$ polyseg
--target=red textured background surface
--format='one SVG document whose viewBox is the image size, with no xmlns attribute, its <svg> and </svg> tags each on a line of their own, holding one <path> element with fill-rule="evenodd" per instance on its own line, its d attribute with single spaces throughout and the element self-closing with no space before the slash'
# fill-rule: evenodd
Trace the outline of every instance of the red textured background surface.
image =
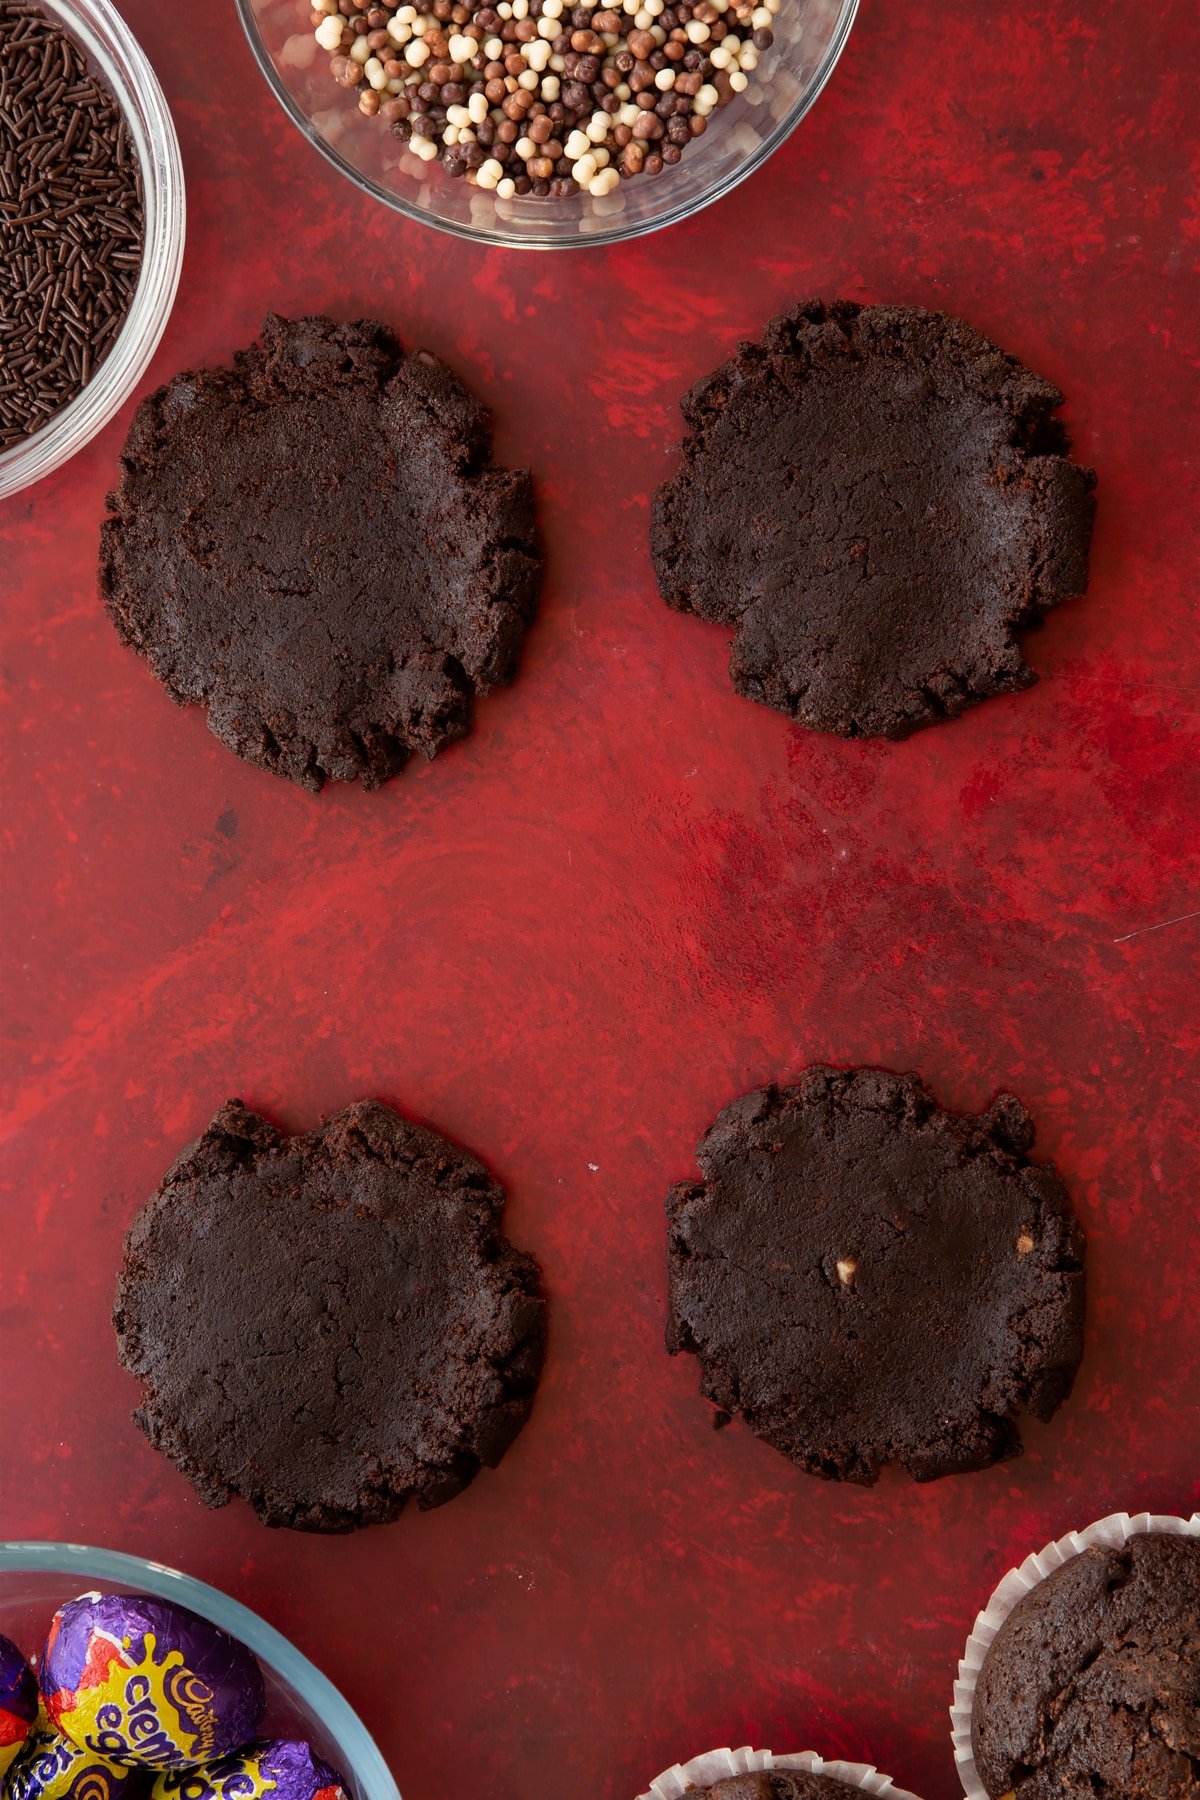
<svg viewBox="0 0 1200 1800">
<path fill-rule="evenodd" d="M 1196 44 L 1192 5 L 1064 0 L 1018 9 L 961 0 L 868 0 L 832 87 L 786 148 L 747 186 L 688 225 L 618 250 L 540 258 L 484 252 L 401 222 L 354 194 L 293 132 L 261 85 L 228 4 L 196 11 L 123 0 L 175 106 L 190 184 L 190 238 L 180 301 L 152 373 L 228 357 L 270 308 L 379 314 L 451 362 L 494 407 L 499 455 L 537 471 L 550 577 L 516 686 L 483 706 L 472 738 L 372 795 L 335 787 L 316 799 L 237 762 L 119 646 L 94 596 L 96 532 L 128 414 L 63 472 L 0 509 L 4 676 L 7 1193 L 0 1253 L 0 1534 L 86 1539 L 176 1562 L 253 1603 L 327 1668 L 377 1732 L 408 1800 L 627 1800 L 667 1762 L 731 1740 L 870 1758 L 928 1800 L 957 1794 L 945 1719 L 955 1661 L 976 1608 L 1009 1561 L 1116 1506 L 1188 1511 L 1200 1502 L 1197 1155 L 1200 743 L 1185 153 Z M 679 394 L 777 309 L 811 293 L 951 306 L 1063 386 L 1078 454 L 1101 471 L 1092 587 L 1030 642 L 1041 685 L 895 747 L 816 738 L 731 693 L 724 635 L 659 605 L 646 552 L 647 495 L 669 467 Z M 482 1154 L 508 1186 L 510 1233 L 540 1256 L 553 1309 L 551 1356 L 533 1419 L 504 1464 L 444 1510 L 338 1541 L 267 1534 L 240 1505 L 212 1515 L 129 1424 L 135 1385 L 117 1369 L 107 1316 L 124 1227 L 176 1152 L 234 1092 L 296 1128 L 362 1094 L 396 1101 Z M 949 1103 L 975 1109 L 1007 1082 L 1028 1102 L 1090 1229 L 1091 1331 L 1075 1396 L 1017 1464 L 924 1488 L 894 1477 L 868 1493 L 809 1481 L 739 1427 L 714 1436 L 692 1361 L 665 1357 L 662 1195 L 727 1097 L 819 1058 L 919 1068 Z"/>
</svg>

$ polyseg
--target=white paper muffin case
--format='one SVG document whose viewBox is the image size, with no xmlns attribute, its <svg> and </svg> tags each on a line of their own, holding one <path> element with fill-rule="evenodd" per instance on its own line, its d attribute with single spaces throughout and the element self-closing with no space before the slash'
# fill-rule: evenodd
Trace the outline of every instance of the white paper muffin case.
<svg viewBox="0 0 1200 1800">
<path fill-rule="evenodd" d="M 702 1755 L 683 1765 L 677 1764 L 657 1777 L 639 1800 L 680 1800 L 690 1786 L 708 1785 L 737 1774 L 790 1770 L 826 1775 L 882 1800 L 917 1800 L 916 1796 L 895 1786 L 891 1779 L 870 1765 L 824 1760 L 814 1751 L 778 1755 L 762 1750 L 724 1748 Z"/>
<path fill-rule="evenodd" d="M 950 1713 L 955 1760 L 967 1800 L 990 1800 L 978 1774 L 972 1750 L 971 1733 L 972 1708 L 979 1672 L 997 1632 L 1020 1600 L 1058 1568 L 1090 1548 L 1121 1548 L 1132 1537 L 1145 1534 L 1200 1535 L 1200 1512 L 1189 1517 L 1117 1513 L 1047 1545 L 1001 1578 L 985 1608 L 978 1615 L 961 1660 Z"/>
</svg>

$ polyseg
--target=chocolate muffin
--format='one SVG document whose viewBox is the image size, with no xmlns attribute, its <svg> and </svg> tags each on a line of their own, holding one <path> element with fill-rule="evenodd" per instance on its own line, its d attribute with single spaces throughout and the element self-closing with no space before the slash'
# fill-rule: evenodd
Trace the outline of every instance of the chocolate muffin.
<svg viewBox="0 0 1200 1800">
<path fill-rule="evenodd" d="M 718 1424 L 740 1414 L 754 1432 L 812 1475 L 871 1485 L 884 1464 L 899 1464 L 919 1481 L 980 1468 L 1020 1452 L 1019 1413 L 1048 1419 L 1068 1393 L 1083 1348 L 1083 1235 L 1054 1166 L 1029 1162 L 1034 1126 L 1016 1098 L 1003 1094 L 981 1117 L 945 1112 L 916 1077 L 814 1066 L 790 1089 L 761 1089 L 725 1107 L 697 1148 L 704 1180 L 677 1185 L 667 1196 L 670 1305 L 667 1347 L 699 1358 L 702 1391 L 718 1409 Z"/>
<path fill-rule="evenodd" d="M 514 1249 L 499 1230 L 504 1194 L 474 1158 L 378 1103 L 354 1104 L 305 1136 L 286 1137 L 235 1099 L 179 1158 L 129 1231 L 114 1313 L 121 1360 L 145 1385 L 144 1403 L 134 1417 L 151 1442 L 174 1461 L 210 1506 L 242 1495 L 266 1524 L 333 1533 L 395 1518 L 409 1498 L 430 1509 L 460 1492 L 484 1465 L 495 1466 L 528 1416 L 543 1358 L 544 1312 L 533 1259 Z"/>
<path fill-rule="evenodd" d="M 1162 1534 L 1134 1535 L 1122 1549 L 1092 1548 L 1071 1559 L 1021 1599 L 998 1631 L 978 1677 L 972 1716 L 972 1748 L 979 1777 L 992 1800 L 1196 1800 L 1200 1793 L 1200 1538 Z"/>
<path fill-rule="evenodd" d="M 743 343 L 728 362 L 692 389 L 681 405 L 688 429 L 677 474 L 658 491 L 652 517 L 652 552 L 662 596 L 671 607 L 736 628 L 730 673 L 737 692 L 773 706 L 814 730 L 894 739 L 1035 681 L 1018 645 L 1017 632 L 1086 586 L 1094 476 L 1066 459 L 1068 440 L 1052 415 L 1063 399 L 1057 390 L 955 317 L 918 308 L 812 301 L 772 321 L 760 344 Z"/>
<path fill-rule="evenodd" d="M 376 786 L 397 772 L 415 750 L 428 758 L 469 729 L 474 700 L 512 677 L 524 632 L 534 612 L 541 567 L 529 475 L 492 465 L 487 411 L 428 353 L 403 354 L 392 332 L 377 322 L 267 316 L 259 341 L 235 357 L 233 367 L 181 374 L 141 404 L 131 427 L 101 544 L 100 586 L 121 639 L 144 656 L 175 701 L 205 705 L 211 730 L 241 757 L 316 791 L 329 778 Z"/>
</svg>

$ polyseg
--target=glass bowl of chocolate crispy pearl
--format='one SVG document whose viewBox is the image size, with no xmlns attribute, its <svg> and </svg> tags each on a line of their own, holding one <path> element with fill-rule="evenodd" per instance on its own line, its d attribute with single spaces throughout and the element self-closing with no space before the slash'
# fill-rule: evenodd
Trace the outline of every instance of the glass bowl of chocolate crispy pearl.
<svg viewBox="0 0 1200 1800">
<path fill-rule="evenodd" d="M 232 1598 L 168 1567 L 116 1552 L 65 1543 L 0 1543 L 0 1704 L 15 1691 L 21 1698 L 0 1746 L 0 1792 L 10 1800 L 174 1800 L 220 1800 L 221 1796 L 279 1800 L 401 1800 L 396 1783 L 366 1726 L 330 1681 L 277 1631 Z M 15 1658 L 24 1688 L 7 1680 Z"/>
<path fill-rule="evenodd" d="M 854 19 L 856 0 L 478 0 L 236 0 L 251 46 L 279 101 L 304 134 L 350 179 L 394 209 L 457 235 L 514 248 L 550 248 L 619 241 L 679 221 L 730 190 L 778 147 L 815 101 L 839 57 Z"/>
<path fill-rule="evenodd" d="M 183 254 L 185 210 L 182 164 L 170 112 L 149 62 L 109 0 L 4 0 L 0 7 L 0 498 L 25 487 L 64 463 L 109 422 L 135 388 L 162 336 L 177 289 Z"/>
</svg>

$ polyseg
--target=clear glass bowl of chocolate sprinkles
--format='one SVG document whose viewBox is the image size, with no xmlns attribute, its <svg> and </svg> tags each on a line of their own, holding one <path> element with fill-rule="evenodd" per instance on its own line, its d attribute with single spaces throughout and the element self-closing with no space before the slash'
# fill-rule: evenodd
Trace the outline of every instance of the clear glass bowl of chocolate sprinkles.
<svg viewBox="0 0 1200 1800">
<path fill-rule="evenodd" d="M 185 234 L 184 180 L 177 138 L 167 104 L 148 60 L 109 0 L 3 0 L 0 4 L 0 498 L 27 487 L 67 461 L 113 418 L 139 382 L 165 329 L 179 281 Z"/>
<path fill-rule="evenodd" d="M 735 187 L 779 147 L 814 103 L 835 67 L 853 24 L 858 0 L 411 0 L 235 0 L 252 49 L 278 100 L 299 129 L 350 181 L 401 213 L 467 239 L 512 248 L 562 248 L 618 242 L 682 220 Z"/>
</svg>

